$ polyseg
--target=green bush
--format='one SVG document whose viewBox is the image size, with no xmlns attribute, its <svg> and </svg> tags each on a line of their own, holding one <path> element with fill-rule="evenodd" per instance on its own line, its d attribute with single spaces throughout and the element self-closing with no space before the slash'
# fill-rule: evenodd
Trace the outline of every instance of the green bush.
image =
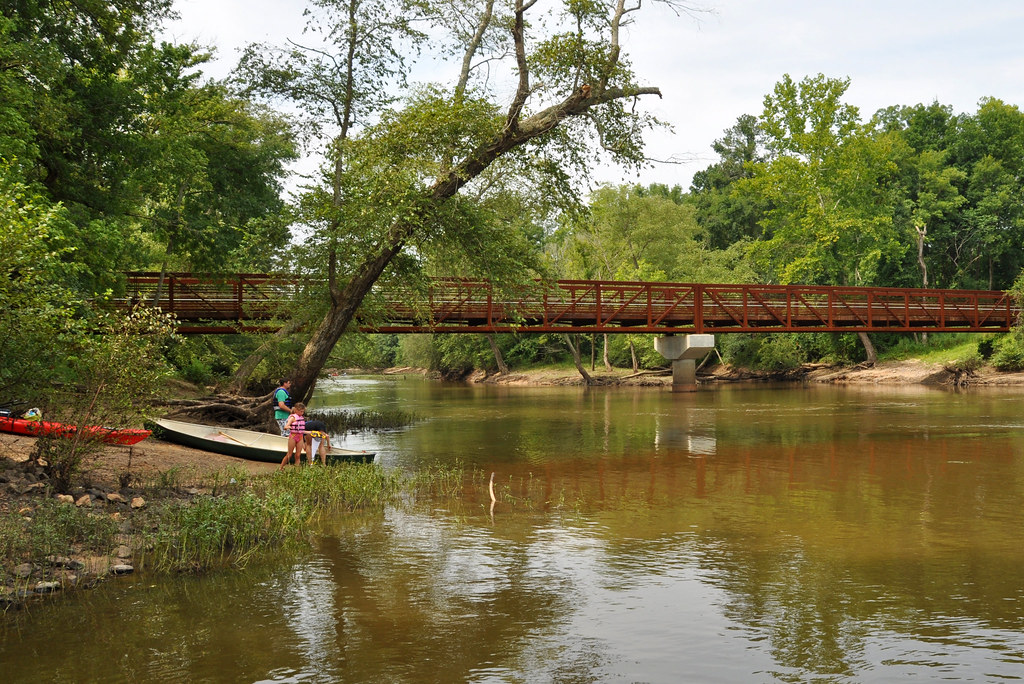
<svg viewBox="0 0 1024 684">
<path fill-rule="evenodd" d="M 769 335 L 762 344 L 759 351 L 757 360 L 758 368 L 769 371 L 776 372 L 785 371 L 797 368 L 804 362 L 805 356 L 796 335 L 787 334 Z"/>
<path fill-rule="evenodd" d="M 801 335 L 781 334 L 740 335 L 722 335 L 721 353 L 728 364 L 764 371 L 779 372 L 794 369 L 806 361 L 807 355 L 800 343 Z"/>
<path fill-rule="evenodd" d="M 1010 333 L 994 341 L 992 345 L 993 351 L 990 361 L 994 367 L 1002 371 L 1015 371 L 1024 370 L 1024 331 L 1016 329 Z"/>
<path fill-rule="evenodd" d="M 183 367 L 179 371 L 179 375 L 185 380 L 198 385 L 207 385 L 211 383 L 213 379 L 213 374 L 211 368 L 203 361 L 199 359 L 192 359 Z"/>
</svg>

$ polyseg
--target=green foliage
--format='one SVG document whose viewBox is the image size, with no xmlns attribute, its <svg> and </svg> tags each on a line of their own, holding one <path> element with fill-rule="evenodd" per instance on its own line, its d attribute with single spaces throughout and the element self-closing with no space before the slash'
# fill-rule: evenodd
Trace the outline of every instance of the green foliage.
<svg viewBox="0 0 1024 684">
<path fill-rule="evenodd" d="M 1010 332 L 996 340 L 992 346 L 993 352 L 991 358 L 991 364 L 999 370 L 1010 371 L 1017 371 L 1024 370 L 1024 320 L 1018 320 Z M 1017 306 L 1024 306 L 1024 271 L 1021 271 L 1014 280 L 1009 292 Z"/>
<path fill-rule="evenodd" d="M 237 364 L 240 354 L 247 353 L 247 348 L 239 345 L 233 339 L 225 341 L 225 336 L 213 336 L 205 335 L 175 338 L 167 347 L 165 354 L 166 359 L 181 378 L 198 385 L 207 385 L 226 378 Z"/>
<path fill-rule="evenodd" d="M 1002 337 L 998 338 L 993 344 L 993 351 L 990 361 L 993 367 L 1003 371 L 1017 371 L 1024 370 L 1024 331 L 1018 328 Z"/>
<path fill-rule="evenodd" d="M 118 528 L 116 521 L 107 516 L 97 516 L 88 510 L 51 499 L 43 499 L 34 510 L 30 519 L 11 513 L 0 519 L 0 555 L 6 564 L 14 565 L 20 562 L 41 562 L 49 555 L 70 555 L 75 547 L 97 554 L 107 554 L 114 543 Z"/>
<path fill-rule="evenodd" d="M 506 362 L 510 368 L 525 367 L 544 362 L 561 361 L 568 358 L 568 353 L 561 341 L 548 334 L 524 334 L 520 335 L 498 335 L 499 344 Z"/>
<path fill-rule="evenodd" d="M 250 491 L 235 496 L 223 497 L 201 497 L 185 505 L 174 503 L 166 505 L 156 515 L 160 522 L 152 543 L 152 554 L 158 569 L 165 571 L 196 570 L 222 564 L 230 558 L 241 564 L 250 552 L 261 545 L 275 546 L 301 534 L 302 512 L 291 495 L 282 492 L 270 497 L 260 497 Z"/>
<path fill-rule="evenodd" d="M 695 175 L 691 186 L 697 221 L 709 246 L 715 249 L 725 249 L 746 239 L 758 239 L 762 233 L 760 222 L 769 205 L 749 193 L 737 192 L 736 181 L 752 177 L 753 165 L 764 161 L 764 135 L 757 117 L 743 114 L 732 128 L 726 130 L 724 138 L 715 141 L 712 147 L 720 156 L 720 161 Z"/>
<path fill-rule="evenodd" d="M 549 253 L 558 273 L 564 277 L 645 281 L 713 282 L 717 283 L 750 282 L 755 277 L 747 256 L 747 246 L 742 242 L 722 250 L 711 248 L 696 221 L 694 207 L 666 188 L 631 186 L 612 187 L 604 186 L 592 195 L 588 213 L 566 221 L 553 237 Z"/>
<path fill-rule="evenodd" d="M 385 335 L 374 334 L 370 335 L 351 333 L 342 336 L 331 355 L 331 363 L 342 368 L 382 369 L 396 365 L 400 345 L 399 336 L 391 334 Z"/>
<path fill-rule="evenodd" d="M 396 361 L 402 365 L 431 369 L 436 367 L 440 356 L 433 343 L 432 336 L 423 334 L 419 335 L 405 335 L 400 337 L 399 348 Z"/>
<path fill-rule="evenodd" d="M 39 404 L 50 381 L 56 379 L 54 370 L 62 361 L 63 351 L 57 341 L 63 340 L 79 302 L 70 285 L 74 271 L 62 258 L 68 253 L 62 237 L 70 225 L 66 213 L 19 179 L 13 165 L 0 161 L 0 255 L 0 330 L 5 331 L 0 337 L 0 388 L 6 397 Z"/>
<path fill-rule="evenodd" d="M 400 474 L 371 465 L 339 464 L 327 467 L 317 466 L 287 469 L 269 476 L 246 478 L 239 473 L 234 485 L 235 490 L 227 495 L 198 497 L 186 503 L 169 502 L 150 511 L 152 534 L 144 527 L 141 546 L 152 548 L 148 555 L 159 571 L 199 570 L 229 564 L 242 565 L 255 553 L 307 540 L 310 534 L 309 521 L 324 511 L 379 506 L 393 500 L 401 488 Z"/>
<path fill-rule="evenodd" d="M 763 218 L 766 236 L 755 244 L 752 253 L 764 277 L 783 283 L 862 285 L 877 284 L 879 270 L 887 261 L 900 259 L 906 249 L 893 226 L 892 197 L 885 191 L 888 180 L 894 173 L 893 149 L 901 142 L 896 134 L 874 134 L 859 123 L 858 109 L 840 102 L 849 80 L 828 79 L 821 75 L 795 83 L 787 76 L 777 84 L 773 94 L 766 97 L 762 125 L 767 137 L 768 161 L 754 165 L 754 176 L 739 180 L 739 189 L 771 207 Z"/>
<path fill-rule="evenodd" d="M 966 373 L 968 374 L 973 373 L 979 369 L 983 364 L 981 357 L 975 350 L 965 356 L 958 357 L 945 364 L 945 368 L 952 372 L 960 374 Z"/>
<path fill-rule="evenodd" d="M 728 364 L 758 370 L 773 372 L 781 372 L 797 368 L 807 360 L 807 354 L 800 344 L 799 335 L 789 334 L 760 334 L 756 335 L 722 335 L 719 344 L 723 358 Z"/>
<path fill-rule="evenodd" d="M 146 52 L 146 63 L 166 85 L 148 100 L 152 115 L 147 119 L 142 153 L 146 156 L 136 173 L 136 186 L 146 198 L 143 230 L 164 247 L 152 256 L 181 270 L 211 271 L 226 268 L 250 270 L 250 260 L 267 265 L 266 254 L 285 248 L 289 235 L 285 222 L 280 180 L 285 174 L 285 164 L 298 156 L 285 119 L 232 94 L 224 84 L 200 83 L 200 74 L 194 70 L 209 58 L 191 46 L 165 46 Z"/>
</svg>

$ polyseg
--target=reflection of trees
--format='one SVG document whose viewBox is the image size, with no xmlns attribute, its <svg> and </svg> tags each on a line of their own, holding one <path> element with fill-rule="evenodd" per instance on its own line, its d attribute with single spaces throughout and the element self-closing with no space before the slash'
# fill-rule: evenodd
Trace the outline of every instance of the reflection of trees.
<svg viewBox="0 0 1024 684">
<path fill-rule="evenodd" d="M 645 498 L 664 504 L 664 509 L 637 509 L 632 505 L 640 496 L 612 501 L 600 515 L 607 531 L 606 571 L 627 579 L 672 568 L 667 559 L 682 559 L 692 571 L 726 593 L 723 614 L 766 638 L 781 680 L 803 681 L 807 674 L 850 676 L 865 665 L 866 639 L 882 630 L 940 644 L 973 643 L 983 629 L 1017 635 L 1024 628 L 1022 571 L 1024 551 L 1017 542 L 1024 519 L 1020 460 L 1005 456 L 1016 448 L 1012 441 L 949 438 L 925 442 L 913 439 L 865 444 L 722 450 L 710 459 L 654 460 L 645 473 L 657 494 Z M 994 635 L 992 649 L 1019 652 L 1019 646 Z M 621 480 L 640 480 L 637 468 L 621 474 Z"/>
<path fill-rule="evenodd" d="M 342 532 L 324 537 L 319 548 L 330 568 L 335 588 L 334 603 L 339 661 L 333 675 L 345 681 L 465 681 L 488 667 L 500 679 L 503 672 L 522 672 L 552 664 L 531 661 L 532 636 L 549 633 L 572 611 L 572 603 L 578 591 L 567 577 L 560 580 L 547 573 L 548 583 L 537 583 L 537 559 L 530 547 L 537 541 L 530 533 L 518 540 L 492 538 L 485 534 L 467 543 L 466 530 L 451 530 L 435 520 L 404 513 L 388 522 L 403 526 L 397 533 L 388 525 L 379 525 L 360 532 Z M 573 656 L 571 670 L 579 676 L 601 663 L 596 651 L 583 647 Z"/>
</svg>

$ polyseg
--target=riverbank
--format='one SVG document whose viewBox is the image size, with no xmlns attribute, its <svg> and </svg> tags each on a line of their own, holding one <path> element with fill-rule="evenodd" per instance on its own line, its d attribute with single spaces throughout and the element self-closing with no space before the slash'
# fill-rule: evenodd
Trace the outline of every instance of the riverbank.
<svg viewBox="0 0 1024 684">
<path fill-rule="evenodd" d="M 864 365 L 846 366 L 827 364 L 808 364 L 792 370 L 776 373 L 752 371 L 718 364 L 707 370 L 698 370 L 697 376 L 699 385 L 710 387 L 719 384 L 743 382 L 808 382 L 843 384 L 965 386 L 1024 386 L 1024 372 L 1008 373 L 999 371 L 989 366 L 967 371 L 951 368 L 946 365 L 912 360 L 879 362 L 871 366 Z M 465 379 L 471 383 L 517 386 L 572 386 L 585 384 L 581 375 L 573 368 L 544 368 L 535 370 L 515 371 L 505 374 L 488 374 L 478 371 Z M 596 386 L 670 387 L 672 381 L 669 370 L 635 373 L 628 369 L 614 369 L 609 372 L 599 369 L 589 373 Z M 426 373 L 422 369 L 398 368 L 386 370 L 385 374 Z"/>
<path fill-rule="evenodd" d="M 184 505 L 220 494 L 234 472 L 240 477 L 273 472 L 276 466 L 218 455 L 167 443 L 150 438 L 134 446 L 105 445 L 86 459 L 79 483 L 66 494 L 56 494 L 42 465 L 30 461 L 37 439 L 0 433 L 0 582 L 0 610 L 21 606 L 33 598 L 91 586 L 105 579 L 134 572 L 142 551 L 140 531 L 152 532 L 170 506 Z"/>
</svg>

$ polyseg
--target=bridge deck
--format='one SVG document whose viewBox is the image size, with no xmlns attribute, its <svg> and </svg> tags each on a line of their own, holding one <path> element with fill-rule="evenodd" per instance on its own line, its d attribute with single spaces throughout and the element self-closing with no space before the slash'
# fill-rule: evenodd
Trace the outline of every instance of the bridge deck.
<svg viewBox="0 0 1024 684">
<path fill-rule="evenodd" d="M 555 332 L 642 333 L 812 332 L 1007 331 L 1021 312 L 1006 292 L 926 289 L 660 283 L 566 280 L 539 284 L 513 292 L 498 292 L 487 282 L 441 279 L 435 281 L 427 298 L 412 291 L 383 292 L 390 320 L 361 328 L 365 331 L 403 333 L 442 332 Z M 288 306 L 308 282 L 298 278 L 245 273 L 221 278 L 166 273 L 157 298 L 159 274 L 132 273 L 123 306 L 138 302 L 154 303 L 178 317 L 181 333 L 218 333 L 268 328 L 268 322 L 281 319 Z"/>
</svg>

